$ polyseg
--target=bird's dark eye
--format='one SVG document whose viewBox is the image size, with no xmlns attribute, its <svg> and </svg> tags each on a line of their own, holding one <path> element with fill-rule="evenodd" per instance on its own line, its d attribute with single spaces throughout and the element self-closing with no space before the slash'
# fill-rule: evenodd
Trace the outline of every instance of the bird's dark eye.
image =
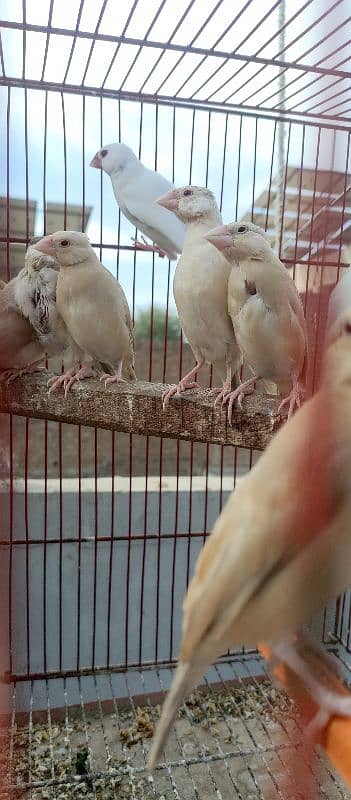
<svg viewBox="0 0 351 800">
<path fill-rule="evenodd" d="M 346 322 L 344 326 L 344 329 L 347 334 L 351 334 L 351 322 Z"/>
<path fill-rule="evenodd" d="M 246 233 L 248 230 L 247 226 L 243 225 L 242 225 L 238 227 L 238 233 Z"/>
<path fill-rule="evenodd" d="M 108 150 L 106 149 L 102 149 L 100 152 L 100 154 L 102 158 L 106 157 L 107 153 L 108 155 Z"/>
<path fill-rule="evenodd" d="M 183 193 L 184 196 L 189 196 L 193 194 L 193 192 L 189 189 L 185 189 Z"/>
<path fill-rule="evenodd" d="M 70 244 L 69 240 L 62 240 L 60 243 L 60 244 L 62 247 L 66 247 L 70 246 Z"/>
</svg>

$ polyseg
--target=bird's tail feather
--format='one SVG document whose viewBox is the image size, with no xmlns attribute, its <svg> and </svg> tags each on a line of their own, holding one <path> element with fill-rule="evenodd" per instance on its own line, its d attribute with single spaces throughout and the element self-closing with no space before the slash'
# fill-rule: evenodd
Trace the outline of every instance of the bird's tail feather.
<svg viewBox="0 0 351 800">
<path fill-rule="evenodd" d="M 161 717 L 157 727 L 154 740 L 149 754 L 148 765 L 149 772 L 153 770 L 160 759 L 161 754 L 164 748 L 170 729 L 175 718 L 179 707 L 185 698 L 195 687 L 206 670 L 206 665 L 194 665 L 189 662 L 185 662 L 179 661 L 177 669 L 173 681 L 163 706 Z"/>
</svg>

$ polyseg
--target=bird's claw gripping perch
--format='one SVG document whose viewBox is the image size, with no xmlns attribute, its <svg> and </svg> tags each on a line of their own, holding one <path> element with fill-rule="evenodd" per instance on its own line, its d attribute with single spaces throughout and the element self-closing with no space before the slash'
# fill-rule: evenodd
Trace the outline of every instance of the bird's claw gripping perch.
<svg viewBox="0 0 351 800">
<path fill-rule="evenodd" d="M 219 405 L 222 400 L 222 406 L 224 405 L 228 396 L 229 392 L 222 387 L 222 388 L 217 387 L 215 388 L 211 388 L 211 391 L 217 395 L 215 400 L 214 405 L 215 406 Z"/>
<path fill-rule="evenodd" d="M 108 384 L 116 383 L 124 383 L 128 382 L 122 377 L 122 370 L 123 362 L 122 359 L 119 363 L 117 368 L 113 375 L 108 373 L 104 372 L 100 375 L 100 382 L 104 382 L 105 389 Z"/>
<path fill-rule="evenodd" d="M 175 395 L 180 396 L 184 392 L 188 390 L 196 388 L 200 388 L 198 383 L 192 379 L 196 378 L 197 374 L 202 368 L 204 364 L 204 360 L 200 360 L 196 362 L 195 367 L 191 370 L 181 379 L 177 385 L 173 385 L 163 392 L 162 397 L 162 406 L 164 410 L 168 404 L 169 400 Z"/>
<path fill-rule="evenodd" d="M 283 399 L 278 408 L 278 415 L 284 406 L 289 405 L 288 415 L 288 419 L 290 419 L 294 412 L 295 408 L 300 408 L 301 404 L 301 395 L 299 387 L 298 382 L 295 376 L 293 378 L 293 387 L 291 391 L 287 397 Z"/>
<path fill-rule="evenodd" d="M 243 383 L 239 385 L 236 389 L 227 393 L 223 396 L 222 405 L 228 404 L 228 410 L 227 414 L 229 425 L 232 421 L 232 412 L 235 401 L 237 401 L 239 408 L 242 409 L 242 403 L 245 396 L 253 393 L 258 376 L 254 376 L 253 378 L 249 379 Z"/>
<path fill-rule="evenodd" d="M 223 383 L 222 387 L 211 387 L 211 391 L 218 396 L 216 398 L 213 406 L 219 405 L 222 400 L 222 406 L 224 405 L 231 391 L 231 373 L 230 369 L 227 373 L 227 377 Z"/>
<path fill-rule="evenodd" d="M 65 398 L 66 398 L 71 387 L 74 383 L 89 377 L 95 377 L 95 372 L 91 366 L 87 365 L 83 365 L 81 368 L 73 367 L 71 368 L 61 375 L 50 378 L 47 384 L 50 387 L 48 393 L 49 395 L 57 389 L 63 386 Z"/>
<path fill-rule="evenodd" d="M 39 372 L 45 372 L 47 371 L 45 366 L 40 364 L 40 362 L 35 362 L 37 363 L 18 369 L 8 369 L 0 373 L 0 382 L 3 381 L 8 385 L 24 375 Z"/>
<path fill-rule="evenodd" d="M 113 383 L 127 383 L 127 381 L 123 378 L 122 377 L 117 375 L 117 373 L 113 375 L 111 375 L 108 373 L 103 373 L 100 377 L 100 382 L 104 381 L 105 389 L 107 385 L 109 385 Z"/>
<path fill-rule="evenodd" d="M 179 396 L 180 397 L 183 392 L 193 389 L 200 388 L 198 382 L 190 382 L 188 383 L 183 380 L 177 384 L 173 385 L 166 390 L 162 394 L 162 406 L 164 410 L 168 404 L 170 399 L 175 396 Z"/>
</svg>

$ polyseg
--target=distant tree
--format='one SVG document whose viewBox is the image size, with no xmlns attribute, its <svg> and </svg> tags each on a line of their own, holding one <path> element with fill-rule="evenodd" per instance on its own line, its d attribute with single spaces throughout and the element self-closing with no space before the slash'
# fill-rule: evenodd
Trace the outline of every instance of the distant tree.
<svg viewBox="0 0 351 800">
<path fill-rule="evenodd" d="M 150 331 L 151 308 L 141 309 L 138 313 L 135 320 L 135 335 L 136 339 L 150 339 Z M 153 340 L 163 340 L 165 336 L 166 317 L 166 313 L 165 309 L 158 307 L 154 307 L 153 314 Z M 180 327 L 178 318 L 175 312 L 169 310 L 167 322 L 167 338 L 170 340 L 175 340 L 179 338 L 180 334 Z"/>
</svg>

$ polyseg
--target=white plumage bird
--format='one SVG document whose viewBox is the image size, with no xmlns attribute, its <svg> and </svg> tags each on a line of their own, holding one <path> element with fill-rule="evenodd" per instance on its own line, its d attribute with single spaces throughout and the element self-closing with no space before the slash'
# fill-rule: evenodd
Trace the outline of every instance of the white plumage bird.
<svg viewBox="0 0 351 800">
<path fill-rule="evenodd" d="M 176 268 L 173 286 L 175 300 L 181 325 L 196 360 L 196 365 L 188 374 L 183 377 L 177 386 L 172 386 L 163 394 L 164 407 L 172 396 L 194 387 L 194 378 L 205 363 L 213 365 L 220 375 L 223 386 L 215 390 L 220 395 L 231 390 L 233 383 L 237 384 L 237 375 L 241 362 L 241 357 L 227 305 L 228 278 L 232 269 L 225 258 L 206 241 L 205 235 L 213 226 L 221 222 L 221 215 L 212 192 L 205 187 L 188 186 L 168 192 L 156 202 L 173 211 L 186 224 L 186 237 L 182 254 Z"/>
<path fill-rule="evenodd" d="M 158 252 L 160 256 L 167 256 L 172 260 L 177 259 L 177 254 L 181 253 L 184 241 L 185 233 L 184 224 L 166 209 L 156 205 L 154 201 L 172 188 L 172 184 L 160 174 L 145 167 L 139 160 L 128 146 L 122 143 L 113 143 L 105 146 L 97 152 L 90 163 L 90 166 L 104 170 L 110 177 L 114 193 L 117 203 L 125 217 L 139 230 L 152 240 L 154 246 L 148 245 L 145 241 L 141 242 L 135 241 L 136 248 Z"/>
</svg>

